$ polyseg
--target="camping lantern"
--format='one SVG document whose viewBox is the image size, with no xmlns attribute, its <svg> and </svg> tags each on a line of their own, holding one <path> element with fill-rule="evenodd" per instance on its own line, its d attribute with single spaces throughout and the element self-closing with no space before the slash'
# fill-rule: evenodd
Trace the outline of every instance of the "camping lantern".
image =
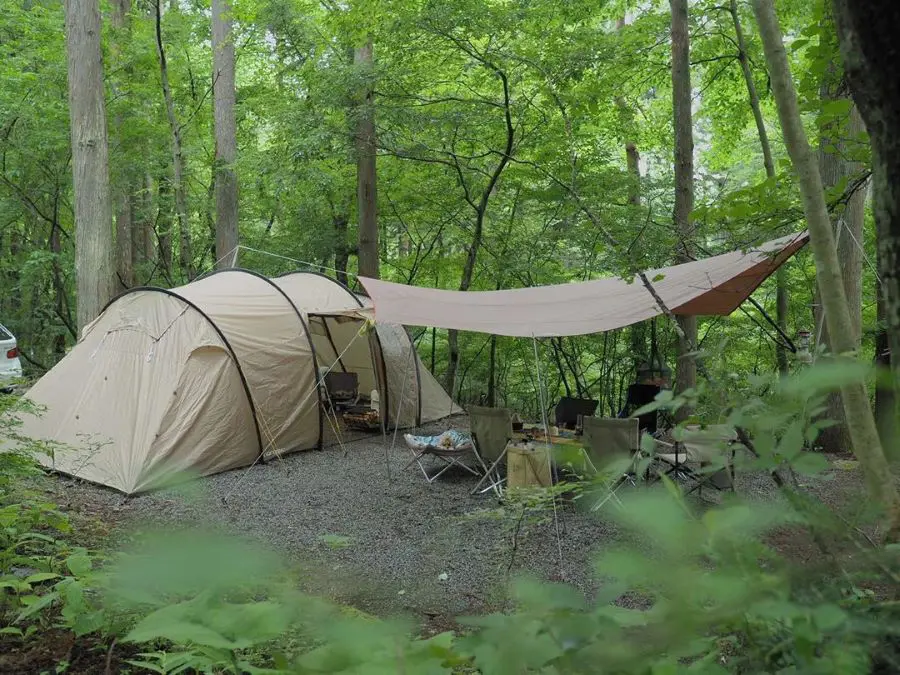
<svg viewBox="0 0 900 675">
<path fill-rule="evenodd" d="M 810 352 L 810 332 L 807 330 L 799 330 L 797 336 L 797 340 L 796 359 L 801 363 L 811 364 L 813 360 L 812 354 Z"/>
<path fill-rule="evenodd" d="M 653 354 L 650 360 L 643 363 L 637 368 L 637 382 L 644 384 L 653 384 L 661 386 L 667 386 L 671 377 L 671 371 L 665 364 L 657 354 Z"/>
<path fill-rule="evenodd" d="M 671 375 L 671 371 L 666 365 L 658 352 L 657 343 L 656 321 L 654 317 L 651 323 L 651 341 L 650 358 L 639 365 L 636 370 L 636 382 L 639 384 L 650 384 L 659 386 L 664 388 L 669 386 Z"/>
</svg>

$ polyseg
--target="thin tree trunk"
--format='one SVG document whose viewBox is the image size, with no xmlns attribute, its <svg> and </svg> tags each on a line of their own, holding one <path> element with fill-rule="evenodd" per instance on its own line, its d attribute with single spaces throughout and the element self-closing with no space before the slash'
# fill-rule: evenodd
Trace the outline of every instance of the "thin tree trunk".
<svg viewBox="0 0 900 675">
<path fill-rule="evenodd" d="M 865 190 L 859 189 L 849 199 L 845 207 L 836 209 L 833 214 L 835 225 L 838 257 L 841 262 L 842 278 L 852 325 L 854 349 L 859 350 L 861 339 L 862 307 L 862 253 L 857 242 L 862 242 L 865 216 Z M 862 164 L 847 160 L 848 151 L 853 152 L 853 143 L 865 131 L 861 117 L 854 104 L 851 108 L 846 125 L 837 120 L 831 122 L 820 131 L 818 161 L 823 184 L 826 189 L 832 188 L 858 176 L 862 170 Z M 850 448 L 850 439 L 839 393 L 834 393 L 828 398 L 826 417 L 838 423 L 822 430 L 817 442 L 823 451 L 831 453 L 847 452 Z M 821 101 L 834 101 L 840 98 L 841 82 L 836 80 L 837 63 L 825 73 L 820 89 Z M 821 293 L 816 290 L 816 326 L 822 326 L 822 341 L 831 351 L 831 342 L 827 326 L 823 321 L 821 305 Z"/>
<path fill-rule="evenodd" d="M 76 239 L 77 315 L 79 332 L 98 315 L 113 293 L 115 278 L 113 258 L 113 227 L 108 168 L 108 146 L 104 89 L 104 73 L 101 48 L 101 19 L 98 0 L 66 0 L 65 17 L 69 103 L 71 132 Z"/>
<path fill-rule="evenodd" d="M 496 370 L 497 348 L 497 335 L 490 335 L 490 342 L 489 365 L 489 372 L 487 394 L 487 400 L 486 405 L 489 407 L 495 407 L 496 403 Z"/>
<path fill-rule="evenodd" d="M 898 454 L 895 442 L 897 429 L 896 396 L 892 387 L 886 386 L 879 380 L 876 385 L 875 398 L 875 415 L 881 441 L 889 460 L 895 463 L 898 458 Z M 891 357 L 885 325 L 885 304 L 880 283 L 876 287 L 877 305 L 877 315 L 878 327 L 875 337 L 875 351 L 874 362 L 879 371 L 889 370 L 891 366 Z"/>
<path fill-rule="evenodd" d="M 65 314 L 66 289 L 63 280 L 60 258 L 62 250 L 60 238 L 60 231 L 59 224 L 55 222 L 51 225 L 51 233 L 49 243 L 50 250 L 53 255 L 52 271 L 54 294 L 55 311 L 60 320 L 64 320 Z M 54 338 L 53 354 L 57 362 L 65 355 L 66 347 L 65 334 L 61 331 Z"/>
<path fill-rule="evenodd" d="M 505 145 L 503 152 L 488 181 L 477 204 L 471 197 L 467 185 L 463 184 L 466 200 L 475 212 L 475 224 L 472 241 L 468 249 L 459 289 L 461 291 L 469 290 L 472 280 L 478 252 L 482 242 L 485 216 L 490 198 L 503 172 L 510 160 L 514 148 L 515 130 L 512 120 L 510 87 L 508 78 L 505 72 L 490 62 L 485 61 L 481 63 L 499 78 L 502 84 L 504 120 L 506 132 Z M 445 380 L 445 389 L 452 397 L 459 361 L 458 331 L 451 328 L 448 332 L 448 368 Z M 462 171 L 459 176 L 462 180 Z"/>
<path fill-rule="evenodd" d="M 334 264 L 338 281 L 346 285 L 348 284 L 347 270 L 350 252 L 350 249 L 347 243 L 347 232 L 348 220 L 347 216 L 343 214 L 333 216 L 333 224 L 335 240 L 334 247 Z"/>
<path fill-rule="evenodd" d="M 675 146 L 674 156 L 675 166 L 675 198 L 673 221 L 681 240 L 677 262 L 686 262 L 693 259 L 693 246 L 694 232 L 690 217 L 694 201 L 693 170 L 693 136 L 692 132 L 690 58 L 688 11 L 688 0 L 670 0 L 671 20 L 672 74 Z M 697 343 L 697 320 L 695 316 L 678 316 L 677 320 L 681 328 L 678 342 L 676 372 L 676 394 L 696 386 L 696 362 L 691 350 Z M 683 406 L 676 412 L 676 419 L 682 421 L 694 412 L 687 406 Z"/>
<path fill-rule="evenodd" d="M 749 100 L 762 150 L 765 171 L 768 179 L 774 179 L 776 174 L 771 149 L 756 87 L 751 68 L 737 4 L 737 0 L 730 0 L 729 9 L 734 25 L 738 50 L 738 56 L 748 93 Z M 787 335 L 788 294 L 787 289 L 787 273 L 783 265 L 776 271 L 776 322 L 781 330 Z M 783 375 L 788 374 L 788 363 L 787 350 L 780 340 L 776 346 L 776 359 L 779 372 Z"/>
<path fill-rule="evenodd" d="M 157 258 L 162 274 L 167 280 L 171 279 L 173 258 L 172 235 L 172 210 L 170 186 L 170 180 L 164 176 L 158 180 L 158 212 L 155 233 L 157 244 Z"/>
<path fill-rule="evenodd" d="M 156 190 L 152 174 L 147 172 L 144 178 L 143 196 L 141 200 L 142 209 L 137 236 L 132 239 L 136 249 L 133 260 L 152 264 L 157 258 L 154 221 L 155 217 L 155 200 Z"/>
<path fill-rule="evenodd" d="M 160 0 L 155 0 L 155 27 L 156 45 L 160 71 L 162 89 L 172 141 L 173 170 L 174 178 L 173 188 L 175 201 L 175 209 L 179 239 L 179 259 L 182 276 L 189 281 L 194 277 L 192 246 L 185 182 L 186 172 L 186 165 L 182 150 L 181 129 L 177 120 L 169 81 L 167 63 L 162 33 L 162 22 Z"/>
<path fill-rule="evenodd" d="M 641 180 L 639 151 L 635 142 L 630 138 L 631 134 L 627 133 L 625 137 L 626 168 L 628 177 L 627 199 L 632 211 L 632 218 L 638 218 L 641 202 Z M 646 346 L 646 322 L 641 322 L 632 325 L 629 329 L 632 360 L 636 372 L 639 365 L 645 358 Z M 616 105 L 623 114 L 631 121 L 633 117 L 633 113 L 622 96 L 617 96 Z M 617 20 L 616 31 L 621 30 L 625 25 L 625 18 Z"/>
<path fill-rule="evenodd" d="M 116 265 L 118 282 L 116 287 L 120 290 L 131 288 L 134 284 L 134 271 L 132 255 L 133 212 L 131 196 L 126 187 L 120 187 L 117 191 L 117 201 L 115 218 L 116 230 Z"/>
<path fill-rule="evenodd" d="M 123 167 L 122 176 L 114 186 L 115 218 L 116 229 L 115 246 L 116 269 L 118 277 L 117 290 L 124 290 L 134 285 L 133 229 L 134 217 L 133 199 L 130 173 L 127 167 Z M 128 17 L 131 7 L 131 0 L 115 0 L 112 4 L 112 23 L 114 30 L 114 38 L 111 42 L 114 63 L 122 60 L 122 52 L 127 48 L 129 25 Z M 120 112 L 115 116 L 114 127 L 119 137 L 127 123 L 124 115 Z M 132 67 L 126 62 L 125 67 L 125 78 L 131 75 Z"/>
<path fill-rule="evenodd" d="M 854 336 L 830 219 L 819 169 L 802 125 L 797 97 L 772 0 L 752 0 L 763 43 L 786 147 L 798 176 L 822 300 L 834 354 L 839 358 L 847 358 L 854 352 Z M 888 520 L 890 540 L 895 540 L 900 533 L 900 499 L 882 448 L 864 383 L 841 386 L 842 398 L 853 448 L 862 465 L 869 491 L 874 501 L 885 509 Z"/>
<path fill-rule="evenodd" d="M 359 230 L 358 255 L 359 275 L 379 279 L 379 259 L 377 210 L 376 157 L 375 117 L 373 71 L 374 67 L 372 42 L 370 38 L 366 45 L 355 50 L 354 59 L 355 63 L 360 70 L 365 82 L 358 107 L 355 139 L 357 158 L 357 199 Z"/>
<path fill-rule="evenodd" d="M 216 145 L 215 159 L 216 245 L 216 257 L 219 268 L 232 266 L 235 252 L 239 242 L 238 225 L 238 180 L 234 165 L 237 153 L 235 107 L 235 53 L 232 35 L 232 9 L 229 0 L 212 0 L 213 91 L 214 101 L 214 118 Z"/>
</svg>

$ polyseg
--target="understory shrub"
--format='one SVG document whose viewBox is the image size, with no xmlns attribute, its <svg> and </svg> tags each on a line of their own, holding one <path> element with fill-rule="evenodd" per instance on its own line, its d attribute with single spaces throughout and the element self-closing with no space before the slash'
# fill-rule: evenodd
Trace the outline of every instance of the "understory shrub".
<svg viewBox="0 0 900 675">
<path fill-rule="evenodd" d="M 749 450 L 738 457 L 738 471 L 768 471 L 780 484 L 781 501 L 765 504 L 747 502 L 738 494 L 704 510 L 683 495 L 679 486 L 664 477 L 652 487 L 620 492 L 621 505 L 611 503 L 602 514 L 633 534 L 634 543 L 598 551 L 595 566 L 600 591 L 589 601 L 574 587 L 520 576 L 512 580 L 513 611 L 458 618 L 459 630 L 422 638 L 413 620 L 387 620 L 361 616 L 300 592 L 290 566 L 255 543 L 207 533 L 147 533 L 128 548 L 102 557 L 68 543 L 72 525 L 58 509 L 14 487 L 20 478 L 40 472 L 26 453 L 0 455 L 0 575 L 4 640 L 35 641 L 50 627 L 63 627 L 78 636 L 95 635 L 128 652 L 127 664 L 137 672 L 180 673 L 432 673 L 477 672 L 489 675 L 586 673 L 853 673 L 899 672 L 898 547 L 877 543 L 877 528 L 866 509 L 857 509 L 852 519 L 814 499 L 800 487 L 798 476 L 822 473 L 828 463 L 806 449 L 825 423 L 820 420 L 826 394 L 844 379 L 868 376 L 864 369 L 813 368 L 784 381 L 759 379 L 755 394 L 729 403 L 718 421 L 739 427 Z M 774 530 L 810 535 L 818 553 L 813 563 L 800 566 L 777 553 L 766 538 Z M 547 496 L 531 496 L 491 512 L 512 522 L 540 518 L 552 504 Z M 654 405 L 672 410 L 711 395 L 700 388 L 677 399 L 663 395 Z M 621 599 L 635 594 L 641 597 L 640 608 L 628 607 Z M 579 495 L 591 490 L 590 484 L 570 488 Z M 16 432 L 4 422 L 7 439 Z"/>
</svg>

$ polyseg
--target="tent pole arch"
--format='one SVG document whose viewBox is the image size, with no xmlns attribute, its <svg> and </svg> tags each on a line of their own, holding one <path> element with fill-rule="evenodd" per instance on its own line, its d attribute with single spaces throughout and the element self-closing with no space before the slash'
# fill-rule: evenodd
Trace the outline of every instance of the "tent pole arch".
<svg viewBox="0 0 900 675">
<path fill-rule="evenodd" d="M 263 280 L 285 299 L 293 310 L 301 324 L 312 355 L 313 375 L 318 402 L 318 421 L 319 427 L 318 434 L 317 449 L 321 450 L 323 446 L 324 432 L 324 419 L 322 395 L 318 382 L 318 359 L 308 324 L 291 298 L 276 284 L 269 278 L 252 270 L 241 268 L 222 268 L 207 273 L 197 278 L 199 279 L 225 273 L 244 273 Z M 263 450 L 261 446 L 261 459 Z"/>
<path fill-rule="evenodd" d="M 323 278 L 343 289 L 354 301 L 361 309 L 364 305 L 357 295 L 347 285 L 336 279 L 320 272 L 308 270 L 293 270 L 276 276 L 275 278 L 281 278 L 293 275 L 309 275 Z M 386 366 L 384 362 L 383 349 L 380 338 L 376 328 L 373 331 L 379 354 L 380 368 L 383 384 L 383 395 L 384 399 L 383 403 L 385 412 L 384 419 L 387 420 L 390 410 L 389 389 L 387 381 L 387 373 Z M 419 391 L 419 417 L 421 417 L 421 391 Z M 373 368 L 377 367 L 375 363 L 373 358 Z M 417 378 L 418 376 L 418 365 L 417 367 Z"/>
<path fill-rule="evenodd" d="M 238 358 L 231 345 L 224 334 L 216 324 L 204 311 L 191 301 L 168 289 L 149 286 L 138 286 L 126 290 L 112 298 L 101 310 L 101 316 L 110 307 L 119 300 L 128 295 L 139 292 L 155 292 L 175 298 L 199 313 L 209 324 L 223 342 L 231 356 L 236 368 L 242 384 L 254 423 L 260 456 L 263 452 L 263 447 L 261 431 L 256 409 L 248 383 L 242 369 Z"/>
</svg>

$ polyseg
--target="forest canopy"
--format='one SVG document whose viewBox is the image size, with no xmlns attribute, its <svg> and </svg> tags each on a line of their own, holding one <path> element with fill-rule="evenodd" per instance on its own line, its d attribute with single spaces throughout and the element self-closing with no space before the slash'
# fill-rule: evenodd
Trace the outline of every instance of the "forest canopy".
<svg viewBox="0 0 900 675">
<path fill-rule="evenodd" d="M 668 2 L 329 2 L 240 0 L 217 8 L 201 3 L 116 0 L 100 6 L 102 71 L 108 144 L 109 234 L 109 295 L 137 285 L 176 286 L 226 263 L 268 274 L 314 268 L 354 285 L 367 251 L 377 245 L 376 272 L 390 281 L 452 289 L 502 289 L 621 275 L 753 245 L 805 228 L 796 177 L 784 146 L 766 61 L 751 7 L 743 2 L 687 3 L 688 93 L 691 201 L 678 203 L 686 174 L 674 160 L 672 15 Z M 59 359 L 78 335 L 76 267 L 76 208 L 63 3 L 51 1 L 14 4 L 0 19 L 0 34 L 6 56 L 0 92 L 0 272 L 4 280 L 0 317 L 17 335 L 29 372 L 38 375 Z M 877 319 L 871 210 L 864 205 L 870 171 L 870 144 L 844 81 L 836 31 L 827 2 L 777 2 L 805 128 L 818 156 L 833 218 L 847 226 L 838 244 L 864 355 L 874 355 Z M 785 364 L 800 331 L 810 331 L 814 345 L 825 339 L 811 255 L 806 250 L 754 294 L 760 308 L 748 304 L 728 319 L 700 317 L 696 341 L 714 375 L 742 381 Z M 553 391 L 593 394 L 614 414 L 637 365 L 651 358 L 652 333 L 660 356 L 675 372 L 678 338 L 671 322 L 661 319 L 600 336 L 552 340 L 542 353 Z M 532 365 L 521 345 L 503 338 L 418 329 L 413 335 L 427 364 L 459 400 L 535 405 Z M 229 44 L 234 49 L 233 83 L 226 63 Z M 228 110 L 233 116 L 233 150 L 227 137 Z"/>
</svg>

